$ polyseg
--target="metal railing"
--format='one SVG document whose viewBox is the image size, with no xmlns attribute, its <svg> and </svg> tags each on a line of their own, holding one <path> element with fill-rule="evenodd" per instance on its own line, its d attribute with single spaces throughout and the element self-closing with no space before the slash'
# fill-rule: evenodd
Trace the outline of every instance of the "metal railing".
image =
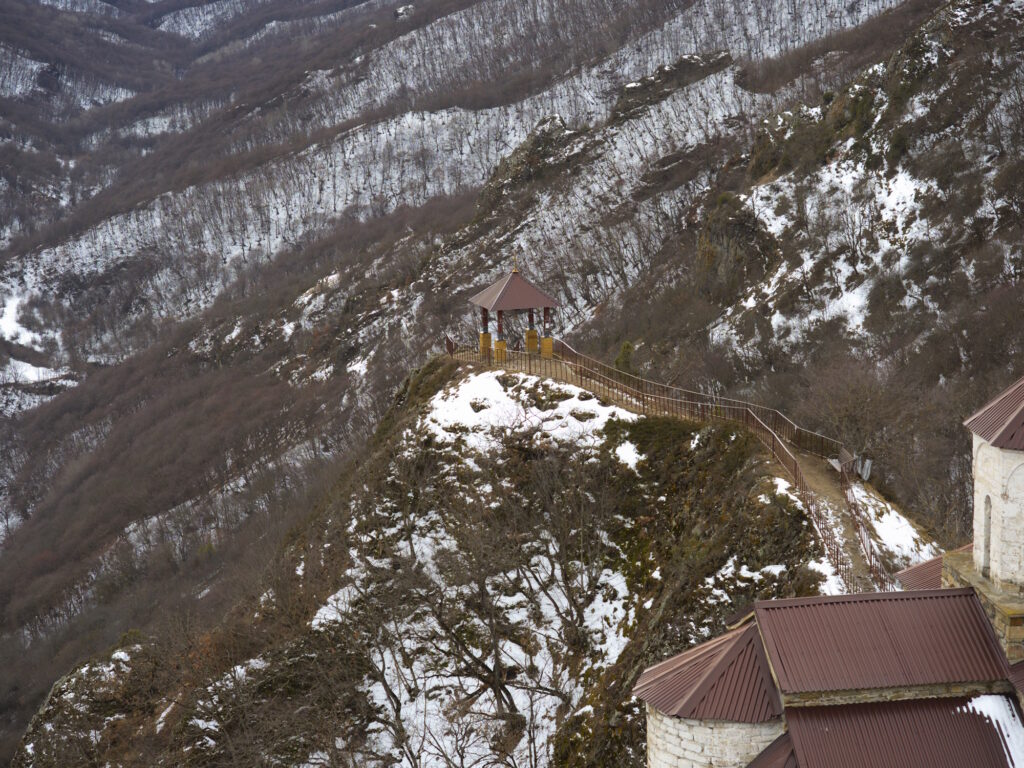
<svg viewBox="0 0 1024 768">
<path fill-rule="evenodd" d="M 758 404 L 736 399 L 721 397 L 650 381 L 636 375 L 624 372 L 592 358 L 582 355 L 561 340 L 555 340 L 555 353 L 568 361 L 575 362 L 582 369 L 608 380 L 625 386 L 651 396 L 704 402 L 717 406 L 732 406 L 749 409 L 755 414 L 778 435 L 797 448 L 825 458 L 836 456 L 844 449 L 840 441 L 800 427 L 778 410 Z"/>
<path fill-rule="evenodd" d="M 853 468 L 854 460 L 851 456 L 849 461 L 841 462 L 840 469 L 840 484 L 848 507 L 855 524 L 858 539 L 873 580 L 881 591 L 897 591 L 901 589 L 899 582 L 890 572 L 877 551 L 869 532 L 867 517 L 853 490 Z"/>
<path fill-rule="evenodd" d="M 461 346 L 445 335 L 445 346 L 448 354 L 459 361 L 480 363 L 536 375 L 576 385 L 639 414 L 665 416 L 700 422 L 717 421 L 743 425 L 761 441 L 790 476 L 800 499 L 817 530 L 831 565 L 849 591 L 856 589 L 853 565 L 827 514 L 808 484 L 790 445 L 825 458 L 835 458 L 844 466 L 849 453 L 839 441 L 798 426 L 778 410 L 731 398 L 724 398 L 653 382 L 619 370 L 577 352 L 562 341 L 555 340 L 553 356 L 548 358 L 517 350 L 498 351 L 473 349 Z M 864 521 L 851 490 L 844 484 L 844 492 L 858 525 L 861 544 L 872 575 L 882 590 L 898 589 L 898 585 L 878 559 L 865 534 Z"/>
</svg>

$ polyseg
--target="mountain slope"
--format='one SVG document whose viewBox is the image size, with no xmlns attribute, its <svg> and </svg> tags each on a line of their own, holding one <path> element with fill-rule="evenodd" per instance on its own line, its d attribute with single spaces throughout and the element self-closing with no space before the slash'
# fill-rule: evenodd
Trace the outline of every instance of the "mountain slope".
<svg viewBox="0 0 1024 768">
<path fill-rule="evenodd" d="M 875 476 L 909 513 L 951 543 L 964 532 L 966 451 L 956 418 L 1013 374 L 1018 324 L 1014 101 L 1020 11 L 1011 3 L 806 3 L 798 20 L 788 4 L 417 3 L 411 14 L 384 4 L 146 4 L 39 10 L 124 49 L 118 55 L 157 62 L 134 82 L 78 60 L 63 63 L 135 94 L 104 106 L 25 89 L 43 70 L 23 61 L 9 69 L 21 90 L 2 106 L 5 152 L 16 151 L 23 185 L 2 212 L 20 211 L 4 251 L 0 355 L 5 418 L 0 424 L 0 499 L 5 545 L 0 557 L 1 656 L 8 660 L 2 699 L 9 749 L 53 681 L 136 627 L 151 636 L 165 611 L 208 627 L 252 589 L 253 574 L 346 461 L 362 461 L 368 439 L 406 373 L 436 350 L 441 332 L 473 333 L 466 297 L 518 258 L 525 271 L 564 302 L 558 330 L 592 353 L 614 357 L 625 339 L 635 343 L 633 362 L 655 378 L 768 402 L 876 457 Z M 26 59 L 57 55 L 4 37 Z"/>
<path fill-rule="evenodd" d="M 239 607 L 223 627 L 198 637 L 131 637 L 109 662 L 89 665 L 59 683 L 30 729 L 14 765 L 59 765 L 77 753 L 123 764 L 200 763 L 206 765 L 273 762 L 320 765 L 445 765 L 453 759 L 509 764 L 643 765 L 642 719 L 628 692 L 635 675 L 654 658 L 718 632 L 725 617 L 754 598 L 813 593 L 821 577 L 807 565 L 822 557 L 805 518 L 771 477 L 772 468 L 751 436 L 661 419 L 643 419 L 601 403 L 586 391 L 525 376 L 472 371 L 440 390 L 452 371 L 434 361 L 410 380 L 367 462 L 349 470 L 269 573 L 268 591 Z"/>
<path fill-rule="evenodd" d="M 650 363 L 664 376 L 706 377 L 776 404 L 875 458 L 877 481 L 953 543 L 968 534 L 971 519 L 969 441 L 960 424 L 987 396 L 1019 375 L 1021 250 L 1015 186 L 1023 147 L 1019 103 L 1021 9 L 1013 3 L 956 2 L 941 9 L 890 58 L 814 104 L 769 118 L 746 152 L 735 159 L 745 173 L 719 177 L 680 236 L 681 246 L 695 254 L 687 275 L 659 286 L 642 279 L 636 292 L 661 297 L 646 304 L 649 317 L 671 302 L 705 304 L 696 319 L 662 316 L 669 325 L 655 331 L 631 314 L 613 318 L 606 336 L 650 339 Z M 679 271 L 679 262 L 668 255 L 659 272 Z"/>
</svg>

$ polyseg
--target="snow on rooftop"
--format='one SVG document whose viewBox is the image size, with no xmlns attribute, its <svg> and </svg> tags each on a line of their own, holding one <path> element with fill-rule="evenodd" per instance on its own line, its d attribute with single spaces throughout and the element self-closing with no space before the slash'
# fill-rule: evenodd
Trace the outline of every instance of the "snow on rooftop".
<svg viewBox="0 0 1024 768">
<path fill-rule="evenodd" d="M 988 717 L 998 732 L 1009 764 L 1015 766 L 1024 766 L 1024 729 L 1015 707 L 1007 696 L 991 694 L 978 696 L 972 699 L 964 706 L 963 710 L 974 712 Z"/>
</svg>

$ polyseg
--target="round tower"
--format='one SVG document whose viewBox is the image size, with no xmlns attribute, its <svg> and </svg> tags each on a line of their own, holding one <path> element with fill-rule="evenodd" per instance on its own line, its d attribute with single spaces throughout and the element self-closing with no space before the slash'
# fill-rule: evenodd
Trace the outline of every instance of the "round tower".
<svg viewBox="0 0 1024 768">
<path fill-rule="evenodd" d="M 943 556 L 942 579 L 945 586 L 970 586 L 974 588 L 1010 661 L 1024 660 L 1024 379 L 1020 379 L 963 423 L 972 432 L 974 499 L 973 526 L 974 535 L 972 552 L 948 552 Z"/>
<path fill-rule="evenodd" d="M 1020 379 L 964 423 L 973 434 L 974 510 L 974 536 L 973 559 L 975 567 L 981 575 L 991 580 L 998 589 L 1014 592 L 1024 592 L 1024 379 Z"/>
<path fill-rule="evenodd" d="M 640 676 L 633 693 L 646 704 L 648 768 L 745 768 L 784 732 L 783 709 L 776 687 L 773 683 L 756 624 L 750 621 L 724 634 L 650 668 Z"/>
</svg>

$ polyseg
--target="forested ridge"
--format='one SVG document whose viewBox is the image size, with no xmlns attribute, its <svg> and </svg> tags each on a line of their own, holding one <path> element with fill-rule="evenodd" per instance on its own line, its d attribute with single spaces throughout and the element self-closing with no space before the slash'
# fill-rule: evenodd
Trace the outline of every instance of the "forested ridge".
<svg viewBox="0 0 1024 768">
<path fill-rule="evenodd" d="M 170 765 L 201 741 L 202 687 L 264 653 L 294 664 L 290 642 L 340 646 L 303 629 L 350 564 L 339 554 L 313 582 L 288 587 L 301 596 L 267 638 L 250 625 L 254 605 L 276 579 L 295 580 L 297 542 L 329 528 L 323 509 L 350 509 L 337 491 L 355 473 L 379 470 L 372 457 L 402 439 L 387 423 L 417 417 L 394 400 L 441 349 L 442 331 L 471 343 L 476 329 L 466 298 L 518 263 L 528 277 L 560 300 L 556 332 L 585 352 L 664 382 L 762 402 L 873 457 L 875 485 L 944 547 L 962 544 L 971 533 L 969 444 L 960 420 L 1020 373 L 1021 170 L 1024 123 L 1018 5 L 980 0 L 665 2 L 503 0 L 416 2 L 135 2 L 2 0 L 0 10 L 0 617 L 2 755 L 30 743 L 66 761 L 74 748 L 98 760 L 107 748 L 129 764 L 155 748 Z M 678 628 L 679 615 L 716 609 L 696 598 L 665 607 L 663 646 L 627 646 L 599 671 L 584 642 L 564 664 L 587 677 L 572 693 L 555 684 L 554 721 L 528 738 L 500 688 L 488 688 L 509 718 L 466 727 L 488 734 L 487 755 L 547 744 L 556 763 L 581 755 L 565 730 L 588 701 L 594 713 L 573 721 L 580 733 L 609 727 L 636 665 L 698 639 Z M 128 649 L 131 684 L 103 707 L 40 716 L 84 718 L 104 746 L 21 739 L 54 681 L 89 662 L 97 682 L 116 649 Z M 366 646 L 356 646 L 344 682 L 353 695 L 279 760 L 298 764 L 324 749 L 333 761 L 355 755 L 352 738 L 330 747 L 328 722 L 386 722 L 366 750 L 403 754 L 391 702 L 366 699 Z M 293 722 L 253 694 L 266 732 L 244 735 L 226 722 L 203 761 L 235 762 L 221 737 L 276 755 Z M 509 447 L 525 475 L 507 478 L 527 500 L 555 480 L 529 476 L 534 467 L 565 463 L 587 483 L 605 482 L 573 464 L 572 449 Z M 778 590 L 814 591 L 817 577 L 800 572 L 801 552 L 737 560 L 734 568 L 788 564 Z M 628 472 L 598 451 L 628 493 L 597 486 L 635 519 L 655 517 Z M 677 584 L 685 592 L 728 562 L 718 547 Z M 640 733 L 632 724 L 593 739 L 638 754 Z M 191 692 L 158 733 L 153 707 L 176 699 L 175 685 Z M 216 648 L 186 675 L 179 667 L 205 644 Z M 629 582 L 634 607 L 651 598 L 650 584 Z M 424 585 L 374 582 L 392 598 Z M 621 546 L 616 520 L 592 534 Z M 115 725 L 128 710 L 142 740 Z M 725 513 L 750 515 L 746 494 Z M 665 564 L 698 554 L 662 551 Z M 390 493 L 383 477 L 370 496 Z"/>
</svg>

